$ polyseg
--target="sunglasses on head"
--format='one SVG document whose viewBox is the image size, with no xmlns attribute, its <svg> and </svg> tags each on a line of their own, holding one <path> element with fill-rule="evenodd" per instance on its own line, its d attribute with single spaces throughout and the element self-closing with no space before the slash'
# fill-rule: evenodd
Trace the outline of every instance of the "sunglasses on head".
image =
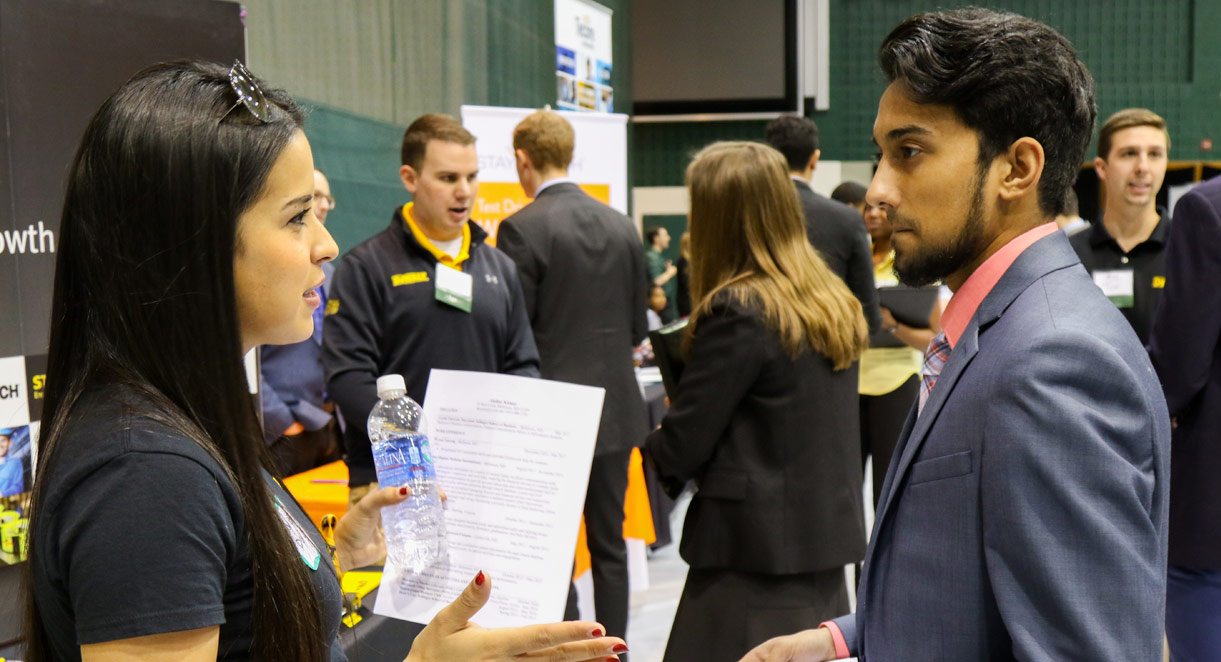
<svg viewBox="0 0 1221 662">
<path fill-rule="evenodd" d="M 221 117 L 222 121 L 239 106 L 244 106 L 255 118 L 264 123 L 271 122 L 271 108 L 263 92 L 256 83 L 253 75 L 240 61 L 236 60 L 229 71 L 229 83 L 237 95 L 237 102 Z"/>
</svg>

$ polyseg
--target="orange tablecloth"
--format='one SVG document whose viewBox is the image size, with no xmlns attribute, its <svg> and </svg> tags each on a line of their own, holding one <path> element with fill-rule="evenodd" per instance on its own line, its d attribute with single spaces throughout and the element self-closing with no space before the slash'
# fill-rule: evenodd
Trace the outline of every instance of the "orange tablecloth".
<svg viewBox="0 0 1221 662">
<path fill-rule="evenodd" d="M 285 479 L 284 484 L 303 507 L 316 527 L 324 515 L 331 514 L 341 517 L 347 511 L 348 489 L 348 473 L 345 463 L 338 461 Z M 639 450 L 633 450 L 629 468 L 629 480 L 625 503 L 624 537 L 643 540 L 647 545 L 656 540 L 643 470 L 642 459 Z M 582 517 L 577 546 L 574 578 L 578 577 L 590 568 L 590 555 L 587 547 L 584 521 Z"/>
<path fill-rule="evenodd" d="M 624 537 L 643 540 L 646 545 L 656 541 L 653 521 L 643 469 L 642 457 L 638 449 L 634 448 L 629 465 L 629 479 L 625 502 L 625 518 L 623 527 Z M 574 580 L 590 569 L 590 555 L 587 545 L 584 518 L 582 517 L 577 544 Z"/>
<path fill-rule="evenodd" d="M 302 506 L 313 523 L 318 526 L 323 516 L 329 513 L 339 517 L 346 513 L 348 502 L 348 471 L 346 466 L 341 460 L 284 479 L 285 485 Z"/>
</svg>

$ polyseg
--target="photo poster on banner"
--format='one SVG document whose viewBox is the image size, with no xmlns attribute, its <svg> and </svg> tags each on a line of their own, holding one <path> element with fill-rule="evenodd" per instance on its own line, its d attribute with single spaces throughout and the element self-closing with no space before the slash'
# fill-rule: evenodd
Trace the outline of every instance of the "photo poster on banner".
<svg viewBox="0 0 1221 662">
<path fill-rule="evenodd" d="M 501 221 L 529 203 L 518 179 L 512 139 L 513 131 L 518 123 L 536 109 L 477 106 L 462 106 L 461 115 L 463 126 L 476 137 L 476 148 L 479 160 L 479 187 L 470 218 L 489 234 L 488 244 L 494 245 L 497 229 Z M 627 206 L 627 116 L 620 114 L 582 113 L 567 111 L 555 111 L 570 122 L 574 131 L 574 156 L 569 168 L 569 176 L 591 196 L 626 214 Z"/>
<path fill-rule="evenodd" d="M 612 61 L 612 10 L 589 0 L 555 0 L 555 19 L 557 108 L 582 111 L 613 112 Z"/>
<path fill-rule="evenodd" d="M 28 510 L 32 484 L 38 433 L 45 388 L 46 355 L 0 357 L 0 565 L 15 563 L 22 560 L 28 527 Z"/>
</svg>

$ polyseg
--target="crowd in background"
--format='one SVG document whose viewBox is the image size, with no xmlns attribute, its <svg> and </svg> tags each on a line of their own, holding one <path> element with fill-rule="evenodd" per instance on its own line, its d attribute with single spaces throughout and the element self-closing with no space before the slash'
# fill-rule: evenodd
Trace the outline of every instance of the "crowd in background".
<svg viewBox="0 0 1221 662">
<path fill-rule="evenodd" d="M 880 301 L 879 290 L 901 290 L 890 205 L 876 198 L 863 183 L 844 181 L 826 198 L 808 185 L 821 157 L 817 127 L 809 118 L 787 115 L 770 122 L 760 143 L 716 143 L 696 155 L 686 175 L 692 205 L 676 264 L 664 256 L 674 238 L 664 226 L 646 227 L 632 247 L 626 219 L 580 192 L 566 174 L 573 147 L 571 128 L 557 114 L 542 110 L 523 121 L 513 136 L 523 188 L 537 202 L 501 224 L 499 248 L 481 245 L 481 231 L 467 220 L 475 189 L 474 139 L 451 118 L 425 115 L 405 135 L 403 180 L 414 201 L 395 212 L 389 230 L 353 249 L 344 260 L 321 336 L 301 344 L 314 355 L 317 402 L 302 407 L 329 413 L 349 395 L 354 372 L 362 383 L 397 369 L 416 375 L 410 391 L 423 400 L 428 369 L 457 367 L 535 375 L 603 386 L 618 381 L 609 397 L 585 511 L 593 559 L 596 613 L 612 635 L 627 634 L 627 575 L 620 530 L 628 450 L 640 445 L 674 495 L 691 479 L 698 485 L 684 528 L 681 552 L 690 567 L 665 659 L 734 659 L 765 640 L 848 612 L 843 566 L 865 559 L 862 471 L 871 465 L 872 507 L 881 507 L 888 469 L 928 374 L 926 351 L 943 332 L 942 315 L 954 292 L 935 280 L 918 319 L 900 318 Z M 1154 205 L 1166 168 L 1169 138 L 1163 119 L 1150 111 L 1130 108 L 1113 116 L 1102 127 L 1095 169 L 1106 186 L 1105 213 L 1091 225 L 1079 217 L 1073 188 L 1065 188 L 1056 221 L 1091 274 L 1145 341 L 1166 273 L 1162 252 L 1170 215 Z M 399 285 L 372 285 L 415 269 L 425 283 L 445 266 L 470 271 L 481 255 L 492 262 L 511 256 L 517 273 L 496 267 L 509 291 L 496 293 L 511 312 L 485 328 L 479 310 L 463 313 L 397 293 Z M 686 318 L 686 372 L 662 425 L 644 439 L 637 391 L 623 383 L 634 360 L 653 358 L 643 331 Z M 316 465 L 336 457 L 336 445 L 307 442 L 314 430 L 346 430 L 353 503 L 374 487 L 360 417 L 366 407 L 339 407 L 344 417 L 284 421 L 272 415 L 280 405 L 273 392 L 264 405 L 268 440 L 274 450 L 294 443 Z M 740 628 L 741 604 L 767 603 L 769 608 Z M 264 379 L 270 385 L 279 348 L 264 347 Z M 323 175 L 317 174 L 323 208 L 334 207 Z M 603 455 L 610 437 L 620 439 L 614 455 Z M 414 330 L 394 328 L 394 319 L 413 322 Z M 410 260 L 397 264 L 405 240 Z M 576 618 L 574 593 L 566 616 Z"/>
<path fill-rule="evenodd" d="M 568 122 L 548 109 L 531 114 L 513 130 L 514 163 L 530 204 L 500 223 L 496 245 L 470 217 L 479 185 L 475 138 L 452 116 L 424 114 L 403 135 L 399 176 L 411 201 L 388 211 L 388 226 L 329 265 L 338 252 L 323 226 L 337 201 L 313 163 L 293 100 L 269 88 L 270 109 L 245 102 L 251 74 L 184 62 L 146 71 L 103 106 L 85 140 L 68 194 L 51 348 L 45 454 L 31 535 L 38 600 L 29 603 L 37 659 L 70 658 L 88 646 L 131 645 L 148 654 L 146 636 L 166 636 L 208 658 L 227 645 L 271 658 L 287 649 L 298 659 L 343 659 L 335 642 L 339 597 L 330 575 L 304 572 L 287 536 L 312 524 L 276 504 L 290 499 L 265 467 L 292 474 L 343 457 L 348 466 L 352 513 L 342 530 L 343 569 L 377 560 L 376 510 L 406 496 L 377 484 L 366 425 L 379 374 L 402 373 L 410 396 L 423 402 L 431 368 L 506 373 L 603 387 L 606 393 L 584 507 L 597 619 L 530 639 L 587 659 L 626 654 L 629 586 L 622 523 L 629 458 L 637 447 L 671 494 L 695 484 L 679 550 L 689 569 L 666 651 L 666 660 L 925 659 L 1153 659 L 1166 631 L 1175 660 L 1211 659 L 1220 650 L 1221 576 L 1211 449 L 1190 457 L 1192 439 L 1215 435 L 1217 308 L 1212 305 L 1220 184 L 1210 182 L 1184 197 L 1177 220 L 1156 204 L 1171 144 L 1164 120 L 1145 108 L 1119 111 L 1102 125 L 1093 166 L 1106 192 L 1103 215 L 1082 227 L 1071 191 L 1097 118 L 1092 79 L 1067 40 L 1045 25 L 1012 14 L 968 8 L 914 16 L 893 30 L 879 52 L 887 82 L 873 132 L 880 155 L 871 183 L 843 182 L 829 200 L 808 186 L 821 156 L 815 123 L 792 115 L 775 119 L 758 142 L 715 142 L 695 154 L 685 174 L 691 207 L 677 265 L 662 257 L 673 238 L 664 227 L 644 228 L 584 193 L 568 173 L 575 138 Z M 157 179 L 152 169 L 184 168 L 173 131 L 153 122 L 146 146 L 121 139 L 144 104 L 162 124 L 209 109 L 200 125 L 223 136 L 200 169 L 228 167 L 243 187 L 191 211 L 192 197 L 109 197 L 90 160 L 130 163 L 119 184 Z M 132 559 L 208 608 L 181 614 L 174 601 L 117 625 L 109 612 L 140 605 L 89 560 L 95 526 L 119 527 L 134 512 L 191 566 L 171 569 L 146 552 Z M 661 424 L 650 431 L 632 357 L 649 330 L 684 316 L 684 373 Z M 481 572 L 461 599 L 426 630 L 413 655 L 475 650 L 465 624 L 490 591 Z M 264 448 L 243 445 L 257 431 L 241 386 L 237 351 L 261 345 Z M 172 229 L 108 253 L 129 258 L 108 267 L 92 245 L 147 233 L 165 208 L 202 221 L 185 238 Z M 235 361 L 209 364 L 180 342 L 157 360 L 139 355 L 150 329 L 187 337 Z M 165 290 L 141 303 L 95 293 L 92 269 L 147 295 L 138 271 Z M 531 652 L 526 633 L 503 632 L 495 645 L 503 658 Z M 883 304 L 901 286 L 928 304 L 915 316 Z M 863 470 L 871 456 L 875 526 L 867 545 Z M 192 508 L 142 499 L 150 485 L 156 493 L 190 490 Z M 202 283 L 221 283 L 224 301 L 177 279 L 183 261 Z M 124 220 L 108 239 L 91 213 L 122 208 Z M 306 596 L 301 619 L 274 608 L 279 593 Z M 857 613 L 850 614 L 845 565 L 860 564 Z M 579 617 L 571 586 L 565 618 Z M 81 590 L 94 608 L 71 609 Z M 89 445 L 96 429 L 114 444 Z M 243 526 L 274 535 L 239 537 Z"/>
</svg>

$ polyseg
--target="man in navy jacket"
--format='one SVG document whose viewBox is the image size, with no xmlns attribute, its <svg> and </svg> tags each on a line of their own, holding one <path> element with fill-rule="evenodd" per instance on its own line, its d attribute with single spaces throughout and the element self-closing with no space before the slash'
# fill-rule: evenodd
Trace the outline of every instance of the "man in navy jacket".
<svg viewBox="0 0 1221 662">
<path fill-rule="evenodd" d="M 1161 305 L 1155 318 L 1149 348 L 1153 363 L 1161 380 L 1170 413 L 1174 416 L 1172 436 L 1169 559 L 1166 629 L 1173 659 L 1198 660 L 1221 659 L 1221 502 L 1221 374 L 1221 247 L 1221 178 L 1214 178 L 1190 190 L 1177 204 L 1166 253 L 1166 281 Z"/>
</svg>

